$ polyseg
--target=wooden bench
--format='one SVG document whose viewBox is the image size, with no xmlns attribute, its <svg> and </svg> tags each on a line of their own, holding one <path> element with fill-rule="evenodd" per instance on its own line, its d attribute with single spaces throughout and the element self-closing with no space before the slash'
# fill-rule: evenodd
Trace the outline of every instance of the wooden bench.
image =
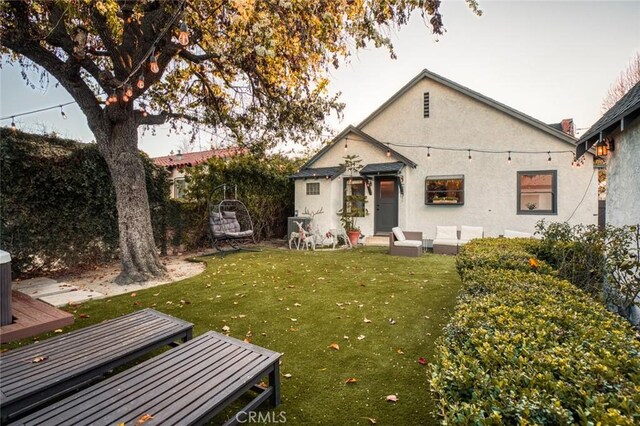
<svg viewBox="0 0 640 426">
<path fill-rule="evenodd" d="M 145 417 L 150 425 L 181 425 L 204 424 L 226 407 L 250 390 L 258 390 L 258 395 L 226 423 L 233 424 L 246 421 L 245 414 L 255 409 L 268 398 L 274 407 L 280 403 L 279 361 L 281 354 L 213 332 L 208 332 L 188 342 L 92 386 L 20 420 L 14 424 L 27 425 L 45 424 L 50 425 L 133 425 Z M 269 380 L 268 387 L 255 386 L 268 374 Z"/>
<path fill-rule="evenodd" d="M 3 423 L 63 395 L 125 363 L 164 345 L 172 344 L 179 340 L 186 341 L 192 338 L 192 324 L 151 309 L 146 309 L 81 329 L 18 349 L 9 351 L 0 355 L 0 369 L 2 377 L 0 385 L 0 403 L 1 419 Z"/>
</svg>

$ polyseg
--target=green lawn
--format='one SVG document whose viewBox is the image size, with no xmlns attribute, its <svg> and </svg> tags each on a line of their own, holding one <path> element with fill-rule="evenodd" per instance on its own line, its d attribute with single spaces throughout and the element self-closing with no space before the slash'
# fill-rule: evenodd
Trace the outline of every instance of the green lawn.
<svg viewBox="0 0 640 426">
<path fill-rule="evenodd" d="M 450 317 L 460 285 L 452 257 L 425 255 L 419 258 L 389 257 L 381 247 L 351 250 L 306 252 L 268 249 L 259 253 L 237 253 L 223 257 L 206 257 L 207 269 L 199 276 L 168 285 L 88 303 L 72 309 L 77 319 L 73 328 L 81 327 L 139 309 L 151 307 L 194 323 L 196 335 L 211 330 L 222 332 L 224 325 L 229 327 L 231 336 L 242 339 L 250 332 L 254 343 L 285 354 L 281 366 L 282 380 L 282 404 L 275 412 L 285 411 L 287 424 L 370 424 L 369 418 L 376 419 L 378 425 L 393 424 L 412 425 L 437 423 L 432 416 L 435 407 L 428 390 L 427 366 L 418 363 L 420 356 L 430 360 L 433 353 L 433 343 Z M 386 402 L 385 397 L 391 394 L 398 395 L 397 403 Z M 328 347 L 333 343 L 339 344 L 339 351 Z M 348 378 L 355 378 L 358 382 L 346 384 Z"/>
</svg>

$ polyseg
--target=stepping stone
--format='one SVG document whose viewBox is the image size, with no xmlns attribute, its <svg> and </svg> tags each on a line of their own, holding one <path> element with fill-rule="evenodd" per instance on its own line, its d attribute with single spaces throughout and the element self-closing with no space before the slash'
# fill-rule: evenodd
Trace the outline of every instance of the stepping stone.
<svg viewBox="0 0 640 426">
<path fill-rule="evenodd" d="M 62 282 L 62 283 L 47 279 L 40 281 L 26 285 L 15 286 L 14 289 L 34 298 L 40 298 L 46 296 L 75 291 L 77 291 L 78 287 Z"/>
<path fill-rule="evenodd" d="M 61 307 L 70 304 L 77 304 L 92 300 L 106 297 L 104 294 L 97 292 L 86 290 L 78 290 L 41 297 L 38 299 L 57 307 Z"/>
<path fill-rule="evenodd" d="M 58 281 L 48 278 L 44 277 L 38 277 L 36 278 L 13 282 L 13 290 L 19 290 L 23 288 L 33 286 L 45 284 L 54 284 Z"/>
</svg>

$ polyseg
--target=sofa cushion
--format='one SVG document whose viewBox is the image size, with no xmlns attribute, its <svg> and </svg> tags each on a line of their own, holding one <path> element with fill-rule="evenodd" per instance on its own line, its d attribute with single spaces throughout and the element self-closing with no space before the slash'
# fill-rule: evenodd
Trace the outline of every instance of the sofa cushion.
<svg viewBox="0 0 640 426">
<path fill-rule="evenodd" d="M 406 239 L 402 241 L 396 241 L 393 246 L 402 247 L 421 247 L 422 245 L 422 241 L 414 240 L 406 240 Z"/>
<path fill-rule="evenodd" d="M 436 226 L 436 236 L 435 240 L 458 240 L 457 233 L 457 226 Z"/>
<path fill-rule="evenodd" d="M 511 230 L 505 230 L 504 235 L 504 237 L 509 238 L 531 238 L 532 234 L 524 232 L 517 231 Z"/>
<path fill-rule="evenodd" d="M 433 240 L 433 246 L 439 245 L 442 246 L 458 246 L 460 240 L 456 239 L 448 239 L 440 238 L 442 239 L 437 239 Z"/>
<path fill-rule="evenodd" d="M 405 241 L 406 239 L 406 238 L 403 232 L 400 227 L 394 227 L 393 226 L 392 231 L 398 241 Z"/>
<path fill-rule="evenodd" d="M 464 224 L 461 228 L 460 243 L 464 244 L 468 242 L 473 239 L 483 238 L 483 227 L 464 226 Z"/>
</svg>

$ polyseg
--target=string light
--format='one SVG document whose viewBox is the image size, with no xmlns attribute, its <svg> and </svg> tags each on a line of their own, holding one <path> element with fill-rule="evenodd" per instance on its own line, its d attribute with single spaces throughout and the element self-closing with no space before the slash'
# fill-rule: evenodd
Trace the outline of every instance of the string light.
<svg viewBox="0 0 640 426">
<path fill-rule="evenodd" d="M 345 141 L 344 150 L 347 151 L 348 149 L 348 143 L 346 138 L 345 137 Z"/>
<path fill-rule="evenodd" d="M 550 163 L 551 163 L 552 160 L 550 151 L 548 151 L 547 154 L 548 154 L 548 158 L 547 162 Z"/>
<path fill-rule="evenodd" d="M 144 75 L 142 74 L 140 74 L 136 85 L 139 89 L 143 89 L 145 85 L 144 82 Z"/>
<path fill-rule="evenodd" d="M 63 109 L 63 106 L 62 105 L 58 106 L 60 107 L 60 111 L 62 118 L 66 120 L 68 118 Z"/>
<path fill-rule="evenodd" d="M 391 152 L 390 147 L 389 145 L 391 144 L 386 144 L 388 145 L 387 149 L 386 154 L 387 157 L 391 157 Z"/>
<path fill-rule="evenodd" d="M 133 96 L 133 92 L 131 84 L 127 84 L 126 86 L 125 95 L 130 98 L 131 97 Z"/>
<path fill-rule="evenodd" d="M 154 50 L 151 55 L 149 61 L 150 71 L 154 73 L 158 73 L 159 71 L 159 67 L 157 63 L 157 58 L 155 54 L 155 50 Z"/>
<path fill-rule="evenodd" d="M 511 157 L 511 151 L 508 151 L 508 163 L 510 164 L 512 160 Z"/>
<path fill-rule="evenodd" d="M 188 28 L 185 22 L 181 22 L 180 26 L 179 27 L 179 34 L 178 38 L 179 42 L 182 46 L 184 46 L 188 45 L 189 41 L 188 34 Z"/>
<path fill-rule="evenodd" d="M 471 151 L 472 150 L 468 149 L 468 159 L 471 163 L 472 160 Z"/>
<path fill-rule="evenodd" d="M 11 120 L 11 127 L 13 131 L 16 131 L 17 129 L 15 121 L 13 115 L 11 118 L 12 122 Z"/>
<path fill-rule="evenodd" d="M 427 160 L 430 160 L 431 155 L 430 152 L 431 147 L 429 145 L 427 148 Z"/>
<path fill-rule="evenodd" d="M 128 102 L 130 98 L 125 94 L 123 94 L 122 99 L 122 101 L 126 103 L 127 102 Z"/>
</svg>

